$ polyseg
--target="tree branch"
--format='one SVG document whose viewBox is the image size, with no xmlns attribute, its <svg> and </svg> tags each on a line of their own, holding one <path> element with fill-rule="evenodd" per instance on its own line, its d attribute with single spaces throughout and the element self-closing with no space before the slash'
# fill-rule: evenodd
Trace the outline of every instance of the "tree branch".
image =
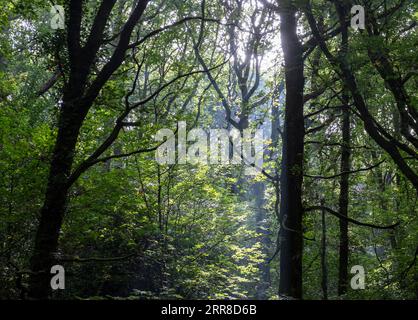
<svg viewBox="0 0 418 320">
<path fill-rule="evenodd" d="M 386 160 L 383 160 L 378 163 L 368 167 L 354 170 L 346 171 L 334 175 L 328 176 L 324 176 L 314 175 L 304 174 L 304 178 L 305 177 L 316 179 L 331 179 L 339 177 L 346 174 L 350 174 L 355 173 L 367 171 L 371 170 L 377 167 L 382 164 Z"/>
<path fill-rule="evenodd" d="M 398 226 L 401 222 L 398 222 L 394 224 L 386 226 L 381 226 L 368 223 L 361 222 L 348 217 L 344 216 L 330 208 L 325 206 L 312 206 L 304 209 L 305 212 L 319 210 L 324 210 L 333 215 L 339 218 L 339 219 L 347 221 L 360 226 L 364 226 L 376 229 L 393 229 Z"/>
</svg>

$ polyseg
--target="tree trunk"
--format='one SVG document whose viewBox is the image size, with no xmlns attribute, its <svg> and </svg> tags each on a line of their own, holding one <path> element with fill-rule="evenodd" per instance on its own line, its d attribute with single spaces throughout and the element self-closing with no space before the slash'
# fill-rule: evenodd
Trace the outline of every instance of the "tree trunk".
<svg viewBox="0 0 418 320">
<path fill-rule="evenodd" d="M 296 8 L 287 0 L 283 0 L 279 2 L 281 8 L 280 13 L 280 29 L 285 65 L 286 97 L 286 101 L 282 156 L 281 191 L 280 218 L 281 222 L 280 239 L 280 273 L 279 294 L 292 297 L 298 299 L 302 298 L 302 255 L 303 251 L 302 218 L 303 213 L 302 198 L 304 131 L 303 104 L 303 95 L 304 83 L 302 49 L 297 34 Z"/>
<path fill-rule="evenodd" d="M 346 219 L 339 219 L 340 238 L 339 241 L 339 258 L 338 291 L 338 295 L 342 295 L 347 292 L 348 280 L 348 257 L 349 253 L 348 222 Z M 350 141 L 351 137 L 350 126 L 350 114 L 348 89 L 344 88 L 342 96 L 342 136 L 341 159 L 340 172 L 350 172 Z M 349 9 L 348 5 L 336 1 L 335 4 L 341 27 L 341 48 L 340 53 L 341 59 L 346 60 L 348 49 L 348 36 L 349 38 L 348 28 L 345 23 L 345 20 L 348 15 Z M 343 217 L 348 217 L 349 189 L 349 173 L 343 173 L 340 178 L 339 212 Z"/>
<path fill-rule="evenodd" d="M 323 300 L 327 300 L 328 298 L 328 273 L 326 255 L 327 238 L 326 237 L 326 223 L 325 210 L 322 210 L 321 215 L 322 232 L 321 243 L 321 276 L 322 274 L 321 282 L 321 286 L 323 294 Z M 321 205 L 325 205 L 324 204 L 323 200 Z"/>
<path fill-rule="evenodd" d="M 339 265 L 338 288 L 338 294 L 341 295 L 347 293 L 348 275 L 348 258 L 349 250 L 348 246 L 349 242 L 348 235 L 348 221 L 345 219 L 339 219 L 340 238 L 339 241 Z M 342 134 L 341 161 L 340 172 L 348 172 L 350 169 L 350 116 L 348 102 L 348 96 L 344 94 L 343 97 L 344 104 L 343 105 Z M 340 183 L 339 206 L 339 212 L 343 217 L 348 217 L 349 189 L 349 173 L 341 174 Z"/>
<path fill-rule="evenodd" d="M 67 181 L 71 171 L 76 143 L 79 132 L 84 115 L 78 112 L 79 108 L 75 108 L 73 104 L 64 103 L 60 116 L 58 133 L 54 149 L 50 170 L 44 204 L 41 210 L 40 220 L 35 239 L 35 244 L 30 264 L 31 273 L 29 281 L 29 289 L 28 294 L 29 298 L 46 299 L 50 292 L 50 270 L 54 262 L 54 255 L 57 249 L 59 234 L 63 219 L 68 195 L 68 188 Z"/>
<path fill-rule="evenodd" d="M 256 182 L 251 186 L 255 200 L 255 210 L 256 233 L 259 235 L 258 240 L 261 245 L 261 252 L 264 260 L 260 262 L 258 266 L 260 275 L 260 282 L 257 288 L 256 295 L 257 299 L 263 300 L 267 299 L 267 291 L 271 284 L 270 277 L 269 252 L 270 252 L 271 244 L 270 234 L 267 223 L 267 216 L 266 211 L 264 208 L 265 198 L 264 200 L 265 188 L 265 184 L 262 180 L 261 182 Z"/>
</svg>

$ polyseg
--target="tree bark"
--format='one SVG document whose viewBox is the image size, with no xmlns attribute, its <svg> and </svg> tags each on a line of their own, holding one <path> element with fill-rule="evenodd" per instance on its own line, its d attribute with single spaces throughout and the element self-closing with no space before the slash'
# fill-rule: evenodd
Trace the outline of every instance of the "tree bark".
<svg viewBox="0 0 418 320">
<path fill-rule="evenodd" d="M 339 211 L 342 216 L 348 217 L 349 189 L 349 181 L 350 161 L 350 116 L 348 102 L 348 97 L 345 93 L 342 98 L 344 102 L 343 105 L 342 134 L 341 161 L 340 170 L 347 173 L 341 174 L 340 181 L 339 206 Z M 349 250 L 348 243 L 349 245 L 348 230 L 348 221 L 340 218 L 339 223 L 340 236 L 339 241 L 339 264 L 338 287 L 338 294 L 341 295 L 347 293 L 348 275 L 348 260 Z"/>
<path fill-rule="evenodd" d="M 280 9 L 280 29 L 285 65 L 286 99 L 282 156 L 281 191 L 280 218 L 281 222 L 280 239 L 280 273 L 279 294 L 298 299 L 302 298 L 302 256 L 303 250 L 302 217 L 303 213 L 302 200 L 304 133 L 303 102 L 304 78 L 304 68 L 301 45 L 298 38 L 297 31 L 296 9 L 289 0 L 279 1 Z"/>
<path fill-rule="evenodd" d="M 322 276 L 321 281 L 321 286 L 323 294 L 323 300 L 328 300 L 328 272 L 326 254 L 327 244 L 326 225 L 326 221 L 325 210 L 322 210 L 321 215 L 322 232 L 321 243 L 321 272 Z M 322 202 L 322 206 L 324 204 L 323 200 Z"/>
<path fill-rule="evenodd" d="M 49 279 L 50 281 L 50 269 L 54 264 L 54 255 L 57 249 L 59 235 L 64 215 L 68 191 L 67 179 L 71 172 L 75 148 L 83 117 L 75 111 L 73 105 L 64 102 L 60 116 L 59 123 L 59 128 L 52 159 L 44 204 L 41 210 L 40 220 L 36 235 L 34 248 L 30 263 L 31 274 L 28 294 L 30 298 L 39 298 L 44 299 L 48 297 L 50 290 Z"/>
<path fill-rule="evenodd" d="M 350 126 L 350 115 L 348 90 L 344 88 L 342 96 L 342 134 L 341 157 L 340 172 L 344 173 L 340 176 L 339 212 L 344 218 L 348 218 L 349 190 L 350 153 L 350 141 L 351 137 Z M 347 292 L 348 280 L 348 266 L 349 248 L 348 225 L 348 219 L 339 219 L 339 229 L 340 233 L 339 238 L 339 255 L 338 278 L 338 295 L 342 295 Z M 349 37 L 348 28 L 345 22 L 348 15 L 349 9 L 348 5 L 337 1 L 334 2 L 341 26 L 341 48 L 340 53 L 341 59 L 345 60 L 348 52 L 348 39 Z"/>
<path fill-rule="evenodd" d="M 255 182 L 251 187 L 255 200 L 255 205 L 256 207 L 255 212 L 256 232 L 259 236 L 258 235 L 258 240 L 261 245 L 261 252 L 264 259 L 258 265 L 260 276 L 260 282 L 257 288 L 256 296 L 258 300 L 263 300 L 267 299 L 267 291 L 270 286 L 271 282 L 270 275 L 269 254 L 271 246 L 270 231 L 269 233 L 267 222 L 267 214 L 264 208 L 265 201 L 264 197 L 265 193 L 265 182 Z"/>
</svg>

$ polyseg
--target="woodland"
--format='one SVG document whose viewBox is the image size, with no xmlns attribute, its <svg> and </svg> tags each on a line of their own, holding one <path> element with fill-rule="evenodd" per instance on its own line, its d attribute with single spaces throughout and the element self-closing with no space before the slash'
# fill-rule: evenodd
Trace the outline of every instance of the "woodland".
<svg viewBox="0 0 418 320">
<path fill-rule="evenodd" d="M 121 300 L 165 299 L 350 300 L 371 299 L 418 300 L 418 0 L 0 0 L 0 299 Z M 245 143 L 245 131 L 263 130 L 262 150 L 250 150 L 250 156 L 262 152 L 262 166 L 246 161 L 210 163 L 180 161 L 179 148 L 190 148 L 194 137 L 181 144 L 178 134 L 182 129 L 200 129 L 201 137 L 214 128 L 237 132 Z M 173 163 L 156 162 L 156 153 L 166 140 L 157 140 L 158 132 L 168 129 L 175 133 Z M 56 265 L 65 273 L 65 287 L 53 286 Z M 228 136 L 229 151 L 240 146 Z"/>
</svg>

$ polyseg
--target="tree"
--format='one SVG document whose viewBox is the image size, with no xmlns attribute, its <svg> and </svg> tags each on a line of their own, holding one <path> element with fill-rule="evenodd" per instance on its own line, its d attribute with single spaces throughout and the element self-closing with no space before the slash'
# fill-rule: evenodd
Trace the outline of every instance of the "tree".
<svg viewBox="0 0 418 320">
<path fill-rule="evenodd" d="M 280 236 L 280 280 L 279 293 L 294 298 L 302 298 L 302 266 L 303 244 L 302 217 L 303 215 L 302 196 L 303 166 L 304 132 L 304 119 L 303 115 L 304 95 L 304 68 L 302 47 L 298 38 L 296 17 L 297 9 L 290 1 L 284 0 L 279 2 L 280 10 L 280 29 L 283 53 L 284 53 L 286 94 L 281 173 Z"/>
<path fill-rule="evenodd" d="M 234 0 L 172 1 L 65 1 L 66 22 L 64 31 L 50 28 L 51 2 L 25 1 L 2 1 L 0 45 L 0 299 L 349 299 L 416 299 L 418 285 L 416 179 L 417 172 L 416 139 L 417 65 L 416 42 L 418 4 L 414 1 L 394 0 L 363 2 L 366 12 L 365 30 L 350 30 L 352 1 Z M 255 165 L 256 176 L 243 176 L 252 164 L 241 154 L 241 163 L 208 163 L 213 145 L 207 130 L 224 127 L 222 139 L 229 148 L 229 161 L 240 144 L 229 134 L 262 127 L 264 134 L 263 165 Z M 367 274 L 365 290 L 353 290 L 348 284 L 351 266 L 361 265 Z M 50 290 L 51 267 L 58 264 L 65 268 L 66 290 Z M 167 165 L 156 160 L 167 140 L 177 149 Z M 188 159 L 204 160 L 195 162 L 179 157 L 182 147 L 191 152 Z M 277 243 L 274 254 L 271 236 L 275 234 Z M 196 148 L 206 140 L 208 148 Z"/>
</svg>

